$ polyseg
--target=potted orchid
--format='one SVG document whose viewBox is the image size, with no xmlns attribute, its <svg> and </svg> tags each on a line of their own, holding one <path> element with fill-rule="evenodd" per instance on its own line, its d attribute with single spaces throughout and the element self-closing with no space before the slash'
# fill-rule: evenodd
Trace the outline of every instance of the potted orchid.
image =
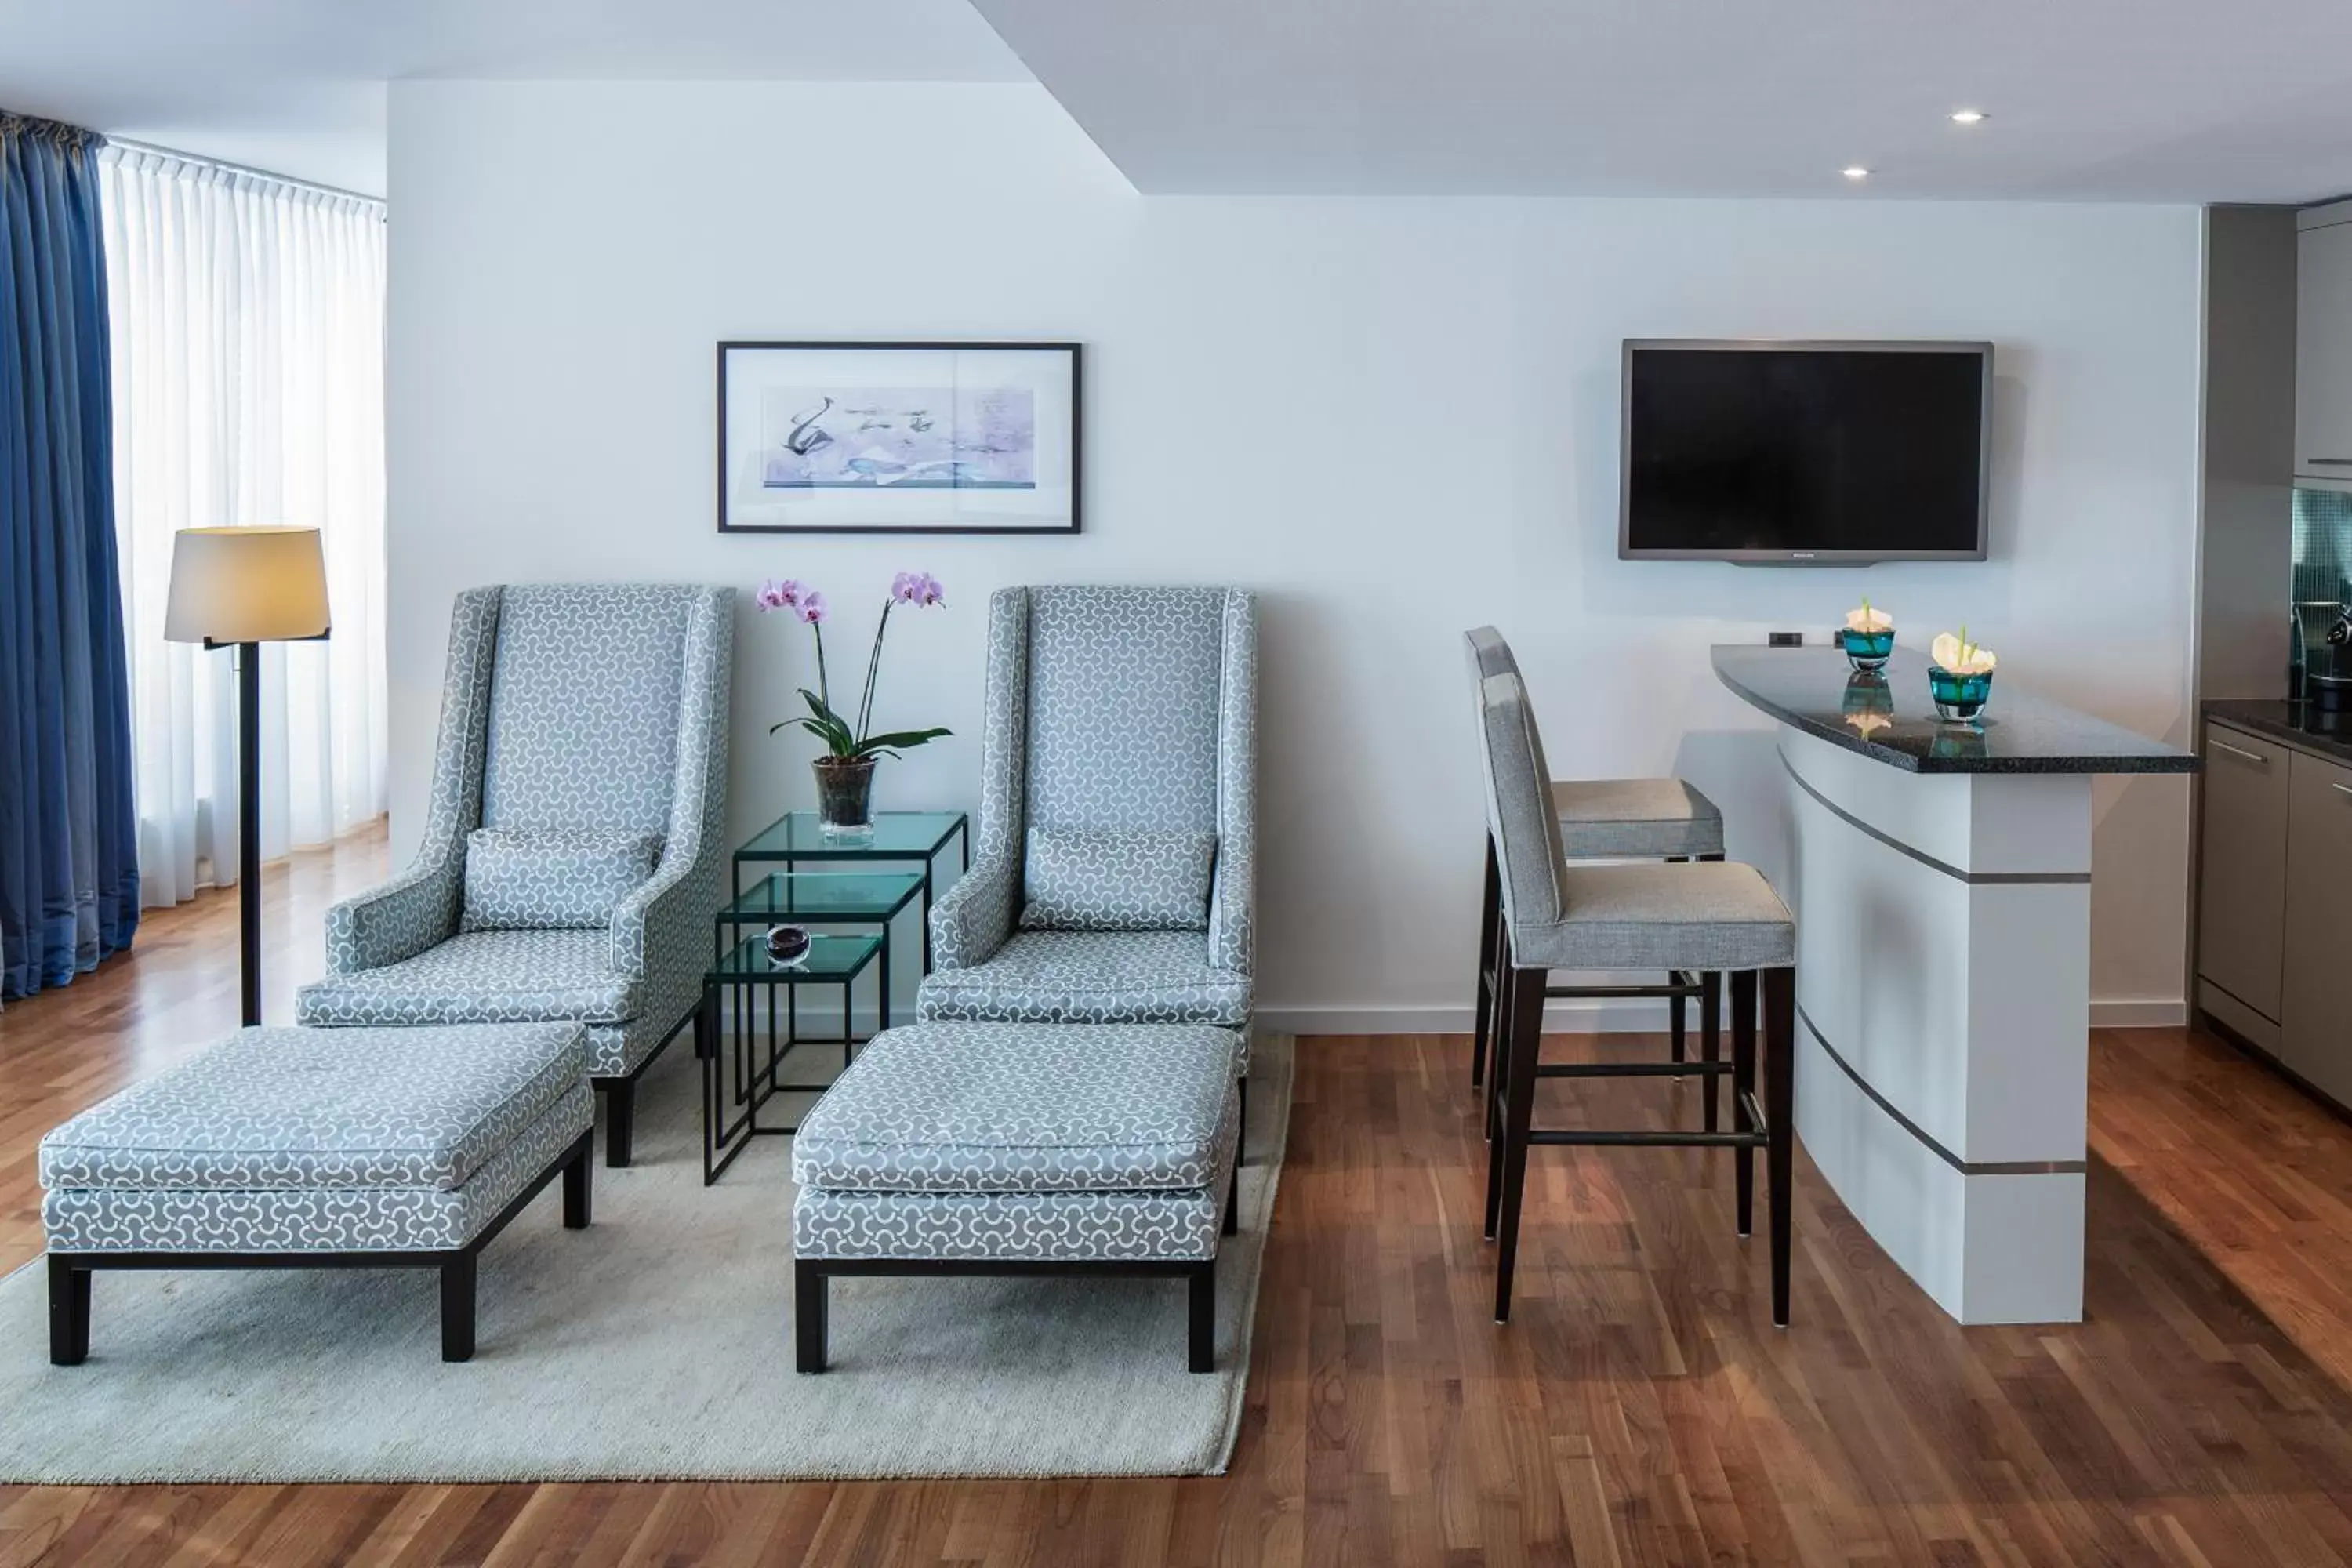
<svg viewBox="0 0 2352 1568">
<path fill-rule="evenodd" d="M 831 613 L 824 594 L 793 580 L 769 580 L 758 591 L 754 600 L 762 612 L 789 612 L 810 627 L 814 639 L 819 684 L 814 691 L 803 687 L 798 691 L 811 711 L 772 724 L 770 734 L 789 727 L 803 728 L 824 742 L 828 752 L 812 763 L 818 788 L 820 826 L 828 833 L 849 835 L 871 832 L 871 781 L 877 759 L 951 734 L 945 727 L 876 733 L 870 727 L 881 654 L 891 613 L 899 605 L 926 609 L 945 605 L 942 587 L 929 574 L 900 572 L 895 578 L 883 605 L 860 689 L 854 722 L 834 706 L 821 627 Z"/>
<path fill-rule="evenodd" d="M 1939 717 L 1948 721 L 1973 722 L 1979 720 L 1989 699 L 1990 686 L 1998 661 L 1990 651 L 1969 640 L 1964 625 L 1958 634 L 1939 634 L 1931 646 L 1929 677 L 1931 691 Z"/>
</svg>

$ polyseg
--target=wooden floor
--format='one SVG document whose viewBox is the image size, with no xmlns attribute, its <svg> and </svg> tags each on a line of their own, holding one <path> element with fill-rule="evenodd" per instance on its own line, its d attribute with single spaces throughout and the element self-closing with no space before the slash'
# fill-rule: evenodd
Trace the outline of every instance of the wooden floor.
<svg viewBox="0 0 2352 1568">
<path fill-rule="evenodd" d="M 1763 1247 L 1731 1236 L 1726 1157 L 1682 1151 L 1537 1151 L 1514 1323 L 1491 1323 L 1489 1258 L 1478 1237 L 1483 1152 L 1461 1037 L 1327 1038 L 1302 1043 L 1291 1142 L 1266 1258 L 1247 1413 L 1229 1478 L 1122 1482 L 0 1489 L 0 1563 L 2338 1563 L 2352 1549 L 2352 1134 L 2249 1063 L 2187 1031 L 2145 1031 L 2095 1039 L 2086 1324 L 1960 1331 L 1879 1254 L 1801 1157 L 1794 1327 L 1769 1327 Z M 236 1021 L 234 900 L 212 899 L 150 919 L 133 956 L 0 1014 L 0 1269 L 38 1252 L 34 1147 L 48 1125 Z M 271 875 L 271 1016 L 318 963 L 322 904 L 380 876 L 381 837 L 305 857 Z M 1543 1118 L 1630 1122 L 1672 1110 L 1672 1087 L 1550 1083 Z M 1554 1055 L 1657 1048 L 1623 1039 L 1554 1041 Z"/>
</svg>

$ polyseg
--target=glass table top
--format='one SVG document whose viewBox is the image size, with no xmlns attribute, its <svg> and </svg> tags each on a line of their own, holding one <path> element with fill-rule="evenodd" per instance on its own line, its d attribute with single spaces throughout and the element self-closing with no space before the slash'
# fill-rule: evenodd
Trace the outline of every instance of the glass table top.
<svg viewBox="0 0 2352 1568">
<path fill-rule="evenodd" d="M 720 984 L 747 981 L 786 983 L 845 983 L 858 974 L 880 950 L 880 938 L 874 934 L 814 933 L 809 952 L 799 963 L 788 965 L 775 963 L 768 956 L 763 932 L 752 934 L 735 945 L 709 973 L 709 980 Z"/>
<path fill-rule="evenodd" d="M 771 874 L 760 879 L 717 915 L 720 924 L 741 924 L 755 921 L 773 923 L 784 916 L 835 921 L 886 921 L 903 910 L 921 889 L 925 879 L 919 870 L 870 872 L 841 871 L 800 871 Z"/>
<path fill-rule="evenodd" d="M 784 815 L 734 851 L 737 860 L 924 858 L 940 851 L 965 822 L 964 812 L 875 812 L 870 836 L 846 837 L 825 833 L 814 811 L 797 811 Z"/>
</svg>

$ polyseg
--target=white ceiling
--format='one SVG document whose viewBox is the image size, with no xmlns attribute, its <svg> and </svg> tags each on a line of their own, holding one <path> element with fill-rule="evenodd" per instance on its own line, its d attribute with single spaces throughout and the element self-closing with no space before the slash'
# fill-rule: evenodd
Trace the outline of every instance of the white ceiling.
<svg viewBox="0 0 2352 1568">
<path fill-rule="evenodd" d="M 0 104 L 368 192 L 383 191 L 385 81 L 418 78 L 1041 80 L 1144 192 L 1568 194 L 2300 202 L 2352 192 L 2352 4 L 2340 0 L 0 0 Z M 1947 119 L 1956 107 L 1984 108 L 1988 122 L 1964 131 Z M 1838 176 L 1849 163 L 1875 171 L 1858 185 Z"/>
<path fill-rule="evenodd" d="M 964 0 L 0 0 L 0 106 L 373 194 L 383 193 L 385 81 L 411 79 L 1028 80 L 1021 63 Z"/>
<path fill-rule="evenodd" d="M 980 10 L 1134 184 L 1144 192 L 1375 192 L 2253 201 L 2302 201 L 2352 191 L 2352 5 L 2339 0 L 974 0 Z M 1987 110 L 1986 123 L 1963 131 L 1947 117 L 1963 106 Z M 1857 187 L 1839 177 L 1848 163 L 1875 171 Z"/>
</svg>

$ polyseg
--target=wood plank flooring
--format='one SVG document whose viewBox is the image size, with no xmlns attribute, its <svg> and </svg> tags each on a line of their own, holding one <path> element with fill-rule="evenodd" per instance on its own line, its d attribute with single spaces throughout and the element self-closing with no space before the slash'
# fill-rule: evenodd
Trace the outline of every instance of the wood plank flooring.
<svg viewBox="0 0 2352 1568">
<path fill-rule="evenodd" d="M 267 1488 L 0 1489 L 0 1563 L 270 1564 L 1293 1564 L 2037 1563 L 2326 1564 L 2352 1558 L 2352 1131 L 2219 1044 L 2183 1030 L 2095 1037 L 2086 1324 L 1964 1331 L 1946 1321 L 1871 1244 L 1800 1156 L 1794 1327 L 1770 1327 L 1764 1248 L 1731 1235 L 1728 1161 L 1696 1151 L 1537 1151 L 1513 1325 L 1492 1324 L 1490 1258 L 1478 1236 L 1484 1153 L 1461 1037 L 1303 1041 L 1289 1154 L 1267 1253 L 1247 1415 L 1226 1479 L 1018 1483 Z M 39 1250 L 34 1147 L 48 1125 L 236 1021 L 234 897 L 153 914 L 132 956 L 0 1014 L 0 1269 Z M 290 986 L 317 969 L 324 903 L 382 875 L 380 832 L 269 873 L 271 1016 L 288 1017 Z M 1689 1087 L 1549 1083 L 1544 1120 L 1627 1124 L 1692 1111 Z M 1655 1041 L 1557 1039 L 1552 1056 L 1657 1051 Z"/>
</svg>

